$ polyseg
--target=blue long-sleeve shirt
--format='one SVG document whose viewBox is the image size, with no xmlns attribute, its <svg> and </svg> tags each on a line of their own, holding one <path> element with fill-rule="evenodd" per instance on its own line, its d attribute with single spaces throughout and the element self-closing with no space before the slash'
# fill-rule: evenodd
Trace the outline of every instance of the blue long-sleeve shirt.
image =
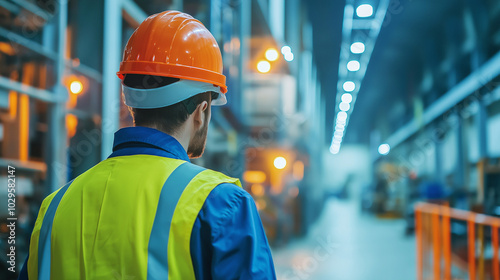
<svg viewBox="0 0 500 280">
<path fill-rule="evenodd" d="M 272 257 L 259 215 L 252 197 L 246 191 L 233 184 L 225 183 L 216 187 L 207 198 L 196 220 L 191 234 L 190 245 L 191 255 L 196 279 L 276 279 Z M 121 129 L 115 133 L 113 152 L 109 157 L 143 154 L 153 155 L 189 161 L 187 153 L 176 139 L 155 129 L 143 127 L 129 127 Z M 18 279 L 27 279 L 26 261 Z"/>
</svg>

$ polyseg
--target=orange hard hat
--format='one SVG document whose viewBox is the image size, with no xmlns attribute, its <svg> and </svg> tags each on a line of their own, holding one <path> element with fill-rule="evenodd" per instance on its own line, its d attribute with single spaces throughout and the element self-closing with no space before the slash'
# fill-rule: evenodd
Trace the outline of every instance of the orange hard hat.
<svg viewBox="0 0 500 280">
<path fill-rule="evenodd" d="M 207 28 L 199 21 L 187 14 L 176 11 L 166 11 L 151 16 L 141 23 L 131 36 L 126 46 L 118 75 L 123 80 L 125 74 L 140 74 L 170 77 L 196 81 L 212 84 L 220 88 L 221 93 L 227 93 L 226 78 L 222 73 L 223 66 L 221 52 L 215 39 Z"/>
</svg>

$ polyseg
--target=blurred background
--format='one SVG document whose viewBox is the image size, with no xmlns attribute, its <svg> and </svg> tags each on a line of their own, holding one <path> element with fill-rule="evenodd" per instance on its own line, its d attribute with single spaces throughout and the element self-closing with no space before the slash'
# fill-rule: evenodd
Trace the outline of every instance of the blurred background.
<svg viewBox="0 0 500 280">
<path fill-rule="evenodd" d="M 0 153 L 1 209 L 0 278 L 9 279 L 14 276 L 7 271 L 8 249 L 7 165 L 16 166 L 17 261 L 19 270 L 27 253 L 29 238 L 41 202 L 45 196 L 107 157 L 111 153 L 113 134 L 119 128 L 133 125 L 128 111 L 121 101 L 120 84 L 116 74 L 125 44 L 136 27 L 149 15 L 170 9 L 186 12 L 203 22 L 213 34 L 221 48 L 228 85 L 228 106 L 213 108 L 205 155 L 194 163 L 241 178 L 244 188 L 254 197 L 272 248 L 278 279 L 388 280 L 435 279 L 452 276 L 456 279 L 500 279 L 498 257 L 498 220 L 491 218 L 500 214 L 500 2 L 491 0 L 194 0 L 0 0 Z M 430 205 L 424 205 L 416 216 L 414 208 L 419 201 L 449 206 L 454 214 L 451 220 Z"/>
</svg>

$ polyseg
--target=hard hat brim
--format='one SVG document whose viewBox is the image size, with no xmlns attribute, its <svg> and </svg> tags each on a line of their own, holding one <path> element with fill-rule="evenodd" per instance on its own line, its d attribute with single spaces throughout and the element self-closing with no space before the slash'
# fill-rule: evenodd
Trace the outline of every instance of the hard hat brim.
<svg viewBox="0 0 500 280">
<path fill-rule="evenodd" d="M 129 107 L 141 109 L 151 109 L 169 106 L 180 102 L 198 94 L 205 92 L 218 92 L 218 97 L 212 101 L 211 105 L 218 106 L 226 105 L 227 101 L 225 94 L 221 92 L 220 87 L 203 82 L 190 80 L 181 79 L 180 81 L 161 87 L 149 89 L 139 89 L 126 86 L 122 84 L 122 90 L 125 103 Z"/>
</svg>

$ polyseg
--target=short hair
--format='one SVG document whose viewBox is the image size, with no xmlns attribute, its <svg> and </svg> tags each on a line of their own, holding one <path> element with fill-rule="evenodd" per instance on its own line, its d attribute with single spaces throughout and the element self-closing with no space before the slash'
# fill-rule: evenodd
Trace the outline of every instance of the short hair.
<svg viewBox="0 0 500 280">
<path fill-rule="evenodd" d="M 178 103 L 164 107 L 149 109 L 143 109 L 128 107 L 136 126 L 155 127 L 164 132 L 171 134 L 177 130 L 203 101 L 207 101 L 210 105 L 211 99 L 215 94 L 212 92 L 203 92 Z M 169 85 L 181 80 L 177 78 L 147 75 L 135 74 L 126 74 L 123 83 L 126 86 L 139 89 L 151 89 Z"/>
</svg>

